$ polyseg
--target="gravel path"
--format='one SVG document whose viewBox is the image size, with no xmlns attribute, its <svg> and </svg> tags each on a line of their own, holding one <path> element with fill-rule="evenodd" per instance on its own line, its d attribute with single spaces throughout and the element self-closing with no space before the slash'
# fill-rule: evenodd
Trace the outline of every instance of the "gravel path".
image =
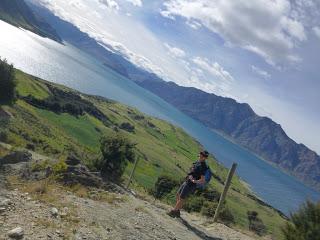
<svg viewBox="0 0 320 240">
<path fill-rule="evenodd" d="M 47 239 L 98 240 L 102 239 L 123 240 L 150 240 L 154 239 L 173 240 L 251 240 L 255 239 L 219 223 L 210 224 L 202 217 L 182 212 L 182 219 L 174 219 L 167 216 L 168 206 L 151 200 L 146 201 L 135 197 L 130 194 L 117 194 L 95 189 L 90 193 L 91 199 L 80 197 L 79 192 L 76 194 L 56 185 L 49 187 L 44 195 L 35 194 L 30 184 L 15 182 L 14 189 L 8 190 L 5 177 L 0 168 L 0 240 L 11 239 L 7 234 L 15 228 L 16 233 L 23 235 L 21 239 L 30 240 Z M 33 153 L 33 159 L 42 159 L 45 157 Z"/>
<path fill-rule="evenodd" d="M 23 193 L 17 190 L 8 192 L 2 186 L 0 192 L 0 202 L 7 198 L 6 210 L 0 214 L 0 239 L 8 239 L 7 232 L 17 227 L 22 227 L 24 231 L 24 239 L 34 240 L 39 239 L 81 239 L 96 240 L 100 239 L 129 240 L 137 239 L 146 240 L 156 239 L 181 240 L 192 239 L 196 240 L 200 239 L 211 240 L 225 239 L 236 240 L 249 240 L 253 239 L 221 224 L 214 224 L 204 227 L 197 217 L 186 213 L 182 213 L 182 219 L 172 219 L 166 215 L 166 209 L 136 198 L 130 195 L 112 195 L 112 203 L 91 200 L 79 197 L 70 192 L 62 192 L 59 196 L 59 203 L 46 203 L 35 200 L 27 193 Z M 58 211 L 57 217 L 53 215 L 52 208 L 56 208 Z"/>
</svg>

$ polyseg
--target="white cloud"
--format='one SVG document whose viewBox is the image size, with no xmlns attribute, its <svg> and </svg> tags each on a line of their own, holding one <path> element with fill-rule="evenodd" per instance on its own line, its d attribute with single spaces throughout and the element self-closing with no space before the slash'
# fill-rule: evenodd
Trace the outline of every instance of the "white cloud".
<svg viewBox="0 0 320 240">
<path fill-rule="evenodd" d="M 103 6 L 116 11 L 120 10 L 121 0 L 98 0 Z M 125 1 L 130 3 L 135 6 L 140 7 L 143 5 L 142 0 L 125 0 Z M 76 1 L 78 0 L 74 0 L 72 1 Z"/>
<path fill-rule="evenodd" d="M 119 10 L 120 8 L 117 2 L 118 1 L 112 0 L 99 0 L 100 3 L 104 6 L 111 9 L 115 10 Z"/>
<path fill-rule="evenodd" d="M 160 11 L 160 14 L 164 17 L 174 20 L 175 20 L 175 17 L 168 11 L 162 10 L 164 11 Z"/>
<path fill-rule="evenodd" d="M 281 19 L 281 23 L 284 31 L 285 31 L 290 35 L 293 37 L 297 38 L 300 42 L 301 41 L 307 40 L 306 33 L 305 35 L 304 27 L 301 22 L 285 17 Z"/>
<path fill-rule="evenodd" d="M 143 5 L 142 0 L 125 0 L 131 3 L 135 6 L 137 6 L 141 7 Z"/>
<path fill-rule="evenodd" d="M 229 82 L 234 80 L 230 73 L 228 71 L 224 70 L 222 66 L 219 63 L 215 62 L 210 63 L 208 59 L 207 59 L 199 57 L 195 57 L 193 60 L 194 63 L 202 69 L 206 71 L 212 75 L 216 77 L 220 80 Z"/>
<path fill-rule="evenodd" d="M 259 75 L 265 79 L 270 78 L 271 76 L 268 72 L 261 69 L 253 65 L 251 65 L 251 68 L 253 72 Z"/>
<path fill-rule="evenodd" d="M 316 36 L 320 39 L 320 27 L 316 26 L 317 27 L 313 27 L 313 31 Z"/>
<path fill-rule="evenodd" d="M 165 55 L 162 47 L 158 47 L 162 50 L 155 50 L 159 52 L 152 53 L 146 44 L 141 44 L 142 41 L 152 45 L 151 49 L 154 50 L 153 46 L 160 46 L 161 42 L 157 41 L 144 27 L 132 21 L 129 16 L 119 14 L 119 5 L 117 5 L 115 0 L 103 0 L 87 1 L 83 0 L 65 1 L 51 0 L 53 1 L 43 0 L 39 0 L 37 1 L 47 8 L 60 18 L 73 24 L 78 27 L 81 31 L 86 33 L 95 40 L 102 46 L 118 54 L 120 54 L 128 60 L 140 67 L 146 70 L 154 73 L 167 80 L 168 76 L 162 68 L 162 64 L 157 63 L 154 58 L 158 58 L 157 56 Z M 83 7 L 80 8 L 74 8 L 75 1 Z M 109 11 L 106 13 L 105 8 Z M 104 9 L 100 9 L 102 5 Z M 135 34 L 139 31 L 139 35 Z"/>
<path fill-rule="evenodd" d="M 292 10 L 289 0 L 274 0 L 272 1 L 260 0 L 251 1 L 245 0 L 169 0 L 164 3 L 165 9 L 161 12 L 163 16 L 171 17 L 180 16 L 186 18 L 187 22 L 196 21 L 224 38 L 228 45 L 238 46 L 253 52 L 264 58 L 271 65 L 283 64 L 299 58 L 293 53 L 298 42 L 305 41 L 307 38 L 303 24 L 299 20 L 292 17 Z"/>
<path fill-rule="evenodd" d="M 167 48 L 170 55 L 175 58 L 184 58 L 186 55 L 185 51 L 177 47 L 170 46 L 168 43 L 166 43 L 163 45 Z"/>
<path fill-rule="evenodd" d="M 121 55 L 129 61 L 146 70 L 152 72 L 165 79 L 169 78 L 161 68 L 154 64 L 147 58 L 141 55 L 135 53 L 131 51 L 126 47 L 122 44 L 117 42 L 112 41 L 106 38 L 102 38 L 96 37 L 97 42 L 108 50 L 118 54 L 120 53 Z"/>
<path fill-rule="evenodd" d="M 196 30 L 200 28 L 202 26 L 200 22 L 199 24 L 197 21 L 187 21 L 186 23 L 192 28 Z"/>
</svg>

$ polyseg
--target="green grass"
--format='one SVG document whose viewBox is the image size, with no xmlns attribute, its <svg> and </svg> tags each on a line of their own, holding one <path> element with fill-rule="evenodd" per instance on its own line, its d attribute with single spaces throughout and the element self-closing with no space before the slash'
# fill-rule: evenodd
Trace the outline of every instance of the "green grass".
<svg viewBox="0 0 320 240">
<path fill-rule="evenodd" d="M 58 114 L 45 110 L 36 108 L 21 100 L 9 109 L 15 116 L 9 126 L 9 140 L 12 145 L 23 147 L 30 143 L 34 144 L 37 152 L 56 157 L 66 154 L 71 151 L 76 152 L 82 159 L 83 163 L 88 163 L 99 156 L 99 140 L 102 135 L 108 135 L 112 133 L 114 127 L 124 122 L 128 122 L 135 127 L 135 133 L 130 133 L 120 130 L 137 145 L 137 153 L 139 157 L 139 161 L 134 178 L 134 186 L 138 189 L 152 189 L 159 176 L 163 174 L 170 175 L 179 180 L 185 178 L 185 173 L 197 157 L 198 152 L 202 149 L 200 144 L 181 129 L 159 119 L 150 117 L 124 105 L 113 101 L 103 101 L 96 98 L 82 94 L 82 97 L 91 102 L 106 115 L 112 124 L 107 126 L 93 116 L 86 114 L 82 116 L 76 117 L 66 113 Z M 231 210 L 236 220 L 235 228 L 248 229 L 247 211 L 255 210 L 266 225 L 270 234 L 274 235 L 277 239 L 281 239 L 280 226 L 286 222 L 272 209 L 261 205 L 246 196 L 251 191 L 240 180 L 236 175 L 232 181 L 227 200 L 227 205 Z M 18 83 L 17 89 L 20 96 L 26 96 L 31 95 L 39 99 L 44 99 L 52 95 L 47 86 L 48 82 L 37 79 L 20 71 L 16 71 L 16 76 Z M 226 179 L 228 170 L 211 157 L 209 161 L 210 167 L 222 180 Z M 224 187 L 214 178 L 211 182 L 211 186 L 221 192 Z M 123 178 L 126 182 L 134 164 L 129 163 Z M 63 86 L 55 84 L 50 85 L 63 90 L 74 91 Z M 142 116 L 138 119 L 133 117 L 137 115 Z M 181 166 L 181 170 L 177 165 Z"/>
<path fill-rule="evenodd" d="M 88 114 L 79 117 L 75 117 L 65 113 L 61 114 L 57 114 L 49 111 L 38 109 L 37 111 L 40 117 L 46 119 L 53 125 L 58 126 L 68 135 L 81 144 L 86 146 L 92 149 L 97 150 L 100 148 L 99 143 L 100 135 L 95 128 L 98 127 Z"/>
<path fill-rule="evenodd" d="M 36 78 L 26 74 L 21 71 L 17 70 L 16 73 L 16 78 L 20 81 L 17 81 L 17 90 L 21 96 L 28 96 L 29 94 L 33 96 L 38 99 L 44 99 L 48 97 L 49 97 L 50 93 L 49 89 L 44 85 L 36 81 L 35 82 Z"/>
</svg>

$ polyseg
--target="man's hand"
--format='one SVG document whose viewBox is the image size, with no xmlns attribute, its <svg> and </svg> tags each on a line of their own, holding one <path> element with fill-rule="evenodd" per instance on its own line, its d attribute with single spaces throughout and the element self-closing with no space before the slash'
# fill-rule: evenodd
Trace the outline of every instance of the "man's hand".
<svg viewBox="0 0 320 240">
<path fill-rule="evenodd" d="M 192 183 L 196 183 L 196 181 L 191 174 L 189 177 L 189 179 Z"/>
<path fill-rule="evenodd" d="M 203 184 L 205 183 L 205 176 L 203 175 L 202 174 L 200 180 L 198 180 L 198 183 Z"/>
</svg>

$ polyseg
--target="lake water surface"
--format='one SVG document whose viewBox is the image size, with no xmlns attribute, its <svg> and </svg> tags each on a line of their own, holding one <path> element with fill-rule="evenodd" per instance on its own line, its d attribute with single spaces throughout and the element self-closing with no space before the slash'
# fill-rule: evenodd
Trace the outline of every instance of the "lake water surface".
<svg viewBox="0 0 320 240">
<path fill-rule="evenodd" d="M 138 86 L 131 81 L 117 74 L 83 52 L 69 45 L 62 45 L 17 28 L 0 21 L 0 56 L 13 63 L 15 67 L 35 76 L 76 89 L 83 92 L 107 97 L 134 107 L 147 114 L 161 118 L 181 127 L 200 142 L 205 148 L 216 156 L 218 160 L 228 167 L 234 162 L 238 162 L 237 174 L 244 180 L 250 184 L 253 191 L 266 202 L 287 214 L 296 208 L 307 199 L 320 200 L 320 193 L 319 193 L 304 185 L 292 177 L 271 166 L 248 151 L 231 142 L 205 127 L 205 126 L 182 113 L 158 97 Z"/>
</svg>

